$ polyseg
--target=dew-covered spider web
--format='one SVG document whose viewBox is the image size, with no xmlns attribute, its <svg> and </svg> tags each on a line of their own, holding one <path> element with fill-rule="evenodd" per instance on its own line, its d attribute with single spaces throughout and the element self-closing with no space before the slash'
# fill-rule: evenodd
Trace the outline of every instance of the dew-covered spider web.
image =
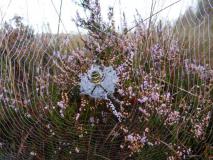
<svg viewBox="0 0 213 160">
<path fill-rule="evenodd" d="M 132 4 L 121 0 L 115 0 L 107 2 L 102 0 L 58 1 L 7 0 L 0 3 L 0 122 L 0 160 L 19 160 L 23 159 L 48 160 L 62 159 L 85 160 L 151 160 L 160 159 L 164 160 L 191 159 L 213 159 L 213 105 L 213 61 L 212 57 L 213 51 L 212 39 L 213 35 L 213 0 L 194 0 L 190 1 L 178 0 L 162 0 L 142 1 L 132 0 Z"/>
</svg>

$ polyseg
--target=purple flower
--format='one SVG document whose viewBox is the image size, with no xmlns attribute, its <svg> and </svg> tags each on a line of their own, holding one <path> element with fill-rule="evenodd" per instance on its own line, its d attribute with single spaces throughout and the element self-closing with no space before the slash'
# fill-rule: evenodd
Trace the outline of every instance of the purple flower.
<svg viewBox="0 0 213 160">
<path fill-rule="evenodd" d="M 142 91 L 148 88 L 149 84 L 148 81 L 144 81 L 142 85 L 141 83 L 141 87 L 140 85 Z"/>
<path fill-rule="evenodd" d="M 142 103 L 141 104 L 145 103 L 148 99 L 148 97 L 144 96 L 146 97 L 144 97 L 140 99 L 138 99 L 138 102 Z"/>
<path fill-rule="evenodd" d="M 155 60 L 160 59 L 163 55 L 163 50 L 160 45 L 160 43 L 159 45 L 158 43 L 154 45 L 151 49 L 151 54 L 153 59 Z"/>
<path fill-rule="evenodd" d="M 154 91 L 151 95 L 151 99 L 154 101 L 159 101 L 159 94 L 155 92 Z"/>
<path fill-rule="evenodd" d="M 57 58 L 61 58 L 61 53 L 58 51 L 53 51 L 53 56 Z"/>
</svg>

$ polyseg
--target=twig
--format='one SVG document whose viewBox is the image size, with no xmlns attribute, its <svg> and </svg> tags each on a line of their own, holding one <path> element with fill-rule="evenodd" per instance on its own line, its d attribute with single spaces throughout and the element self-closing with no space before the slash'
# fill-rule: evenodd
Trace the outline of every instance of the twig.
<svg viewBox="0 0 213 160">
<path fill-rule="evenodd" d="M 17 157 L 21 157 L 20 156 L 23 151 L 25 146 L 24 145 L 29 136 L 34 128 L 34 126 L 32 126 L 27 133 L 21 140 L 21 143 L 18 150 Z"/>
<path fill-rule="evenodd" d="M 22 154 L 25 146 L 24 146 L 28 138 L 33 131 L 33 130 L 37 124 L 41 121 L 41 117 L 38 121 L 37 119 L 37 122 L 31 127 L 30 128 L 26 135 L 21 139 L 21 144 L 20 142 L 19 148 L 17 154 L 17 159 L 19 159 L 21 154 Z"/>
<path fill-rule="evenodd" d="M 110 133 L 109 133 L 102 146 L 107 142 L 111 135 L 112 135 L 119 124 L 118 122 L 113 128 Z"/>
<path fill-rule="evenodd" d="M 59 13 L 58 17 L 59 15 L 58 24 L 57 33 L 59 36 L 60 27 L 61 21 L 62 7 L 63 0 L 61 0 Z"/>
<path fill-rule="evenodd" d="M 173 147 L 170 146 L 170 145 L 163 141 L 158 138 L 151 136 L 150 137 L 160 142 L 166 146 L 173 152 L 176 154 L 177 154 Z"/>
<path fill-rule="evenodd" d="M 98 154 L 94 154 L 95 156 L 100 157 L 106 160 L 111 160 L 108 158 Z"/>
<path fill-rule="evenodd" d="M 178 89 L 191 95 L 195 97 L 198 97 L 198 95 L 196 95 L 182 88 L 176 86 L 162 79 L 155 77 L 154 76 L 155 79 L 160 81 L 161 82 L 165 83 Z"/>
</svg>

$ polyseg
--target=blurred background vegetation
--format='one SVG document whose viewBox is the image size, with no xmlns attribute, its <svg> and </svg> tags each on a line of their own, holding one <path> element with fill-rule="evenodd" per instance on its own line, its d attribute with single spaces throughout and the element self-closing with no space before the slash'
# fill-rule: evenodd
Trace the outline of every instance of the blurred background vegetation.
<svg viewBox="0 0 213 160">
<path fill-rule="evenodd" d="M 176 31 L 177 36 L 179 37 L 187 51 L 187 54 L 195 58 L 198 62 L 202 64 L 206 63 L 213 64 L 213 54 L 212 56 L 213 45 L 212 41 L 213 37 L 213 20 L 212 22 L 213 11 L 212 6 L 213 8 L 213 1 L 209 0 L 198 0 L 198 4 L 196 8 L 196 9 L 189 8 L 184 14 L 180 16 L 176 23 L 174 27 Z"/>
</svg>

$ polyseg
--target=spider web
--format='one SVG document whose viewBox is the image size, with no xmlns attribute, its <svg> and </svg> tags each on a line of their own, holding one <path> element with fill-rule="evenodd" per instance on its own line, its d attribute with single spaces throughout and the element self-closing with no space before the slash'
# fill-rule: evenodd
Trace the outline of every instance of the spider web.
<svg viewBox="0 0 213 160">
<path fill-rule="evenodd" d="M 82 50 L 84 35 L 79 29 L 79 37 L 70 36 L 61 17 L 63 1 L 58 6 L 51 1 L 58 18 L 57 34 L 45 33 L 35 33 L 31 28 L 24 25 L 18 16 L 10 23 L 3 23 L 4 13 L 2 20 L 2 28 L 0 32 L 1 71 L 0 76 L 0 96 L 1 100 L 0 109 L 0 153 L 1 159 L 114 159 L 128 159 L 130 154 L 128 148 L 121 149 L 126 137 L 135 131 L 140 133 L 140 126 L 152 126 L 145 120 L 139 122 L 133 116 L 146 117 L 142 114 L 137 114 L 138 110 L 129 108 L 128 112 L 135 111 L 131 119 L 126 121 L 122 124 L 118 122 L 105 101 L 95 100 L 85 96 L 79 96 L 79 78 L 79 72 L 85 72 L 93 62 L 85 60 L 83 55 L 87 50 Z M 131 41 L 142 45 L 140 54 L 134 55 L 131 66 L 133 87 L 140 84 L 144 87 L 146 82 L 150 83 L 147 89 L 143 90 L 141 98 L 153 97 L 153 101 L 135 105 L 139 108 L 147 109 L 154 118 L 160 115 L 160 111 L 169 109 L 161 104 L 157 99 L 164 101 L 162 97 L 167 93 L 171 95 L 169 102 L 165 102 L 171 109 L 164 118 L 164 123 L 175 123 L 165 125 L 155 121 L 148 121 L 154 125 L 149 128 L 151 133 L 146 136 L 150 139 L 149 145 L 143 146 L 138 152 L 134 153 L 130 159 L 156 159 L 175 158 L 181 153 L 187 156 L 198 157 L 212 156 L 204 154 L 204 150 L 211 151 L 212 137 L 211 127 L 212 77 L 213 72 L 211 67 L 212 61 L 211 55 L 212 49 L 211 43 L 212 35 L 212 13 L 213 3 L 209 0 L 201 0 L 196 11 L 190 9 L 177 20 L 175 27 L 164 27 L 154 18 L 169 9 L 176 6 L 182 0 L 179 0 L 156 11 L 154 9 L 155 5 L 160 5 L 153 1 L 153 10 L 148 18 L 135 20 L 136 24 L 131 27 L 127 27 L 123 34 L 128 36 L 131 32 L 136 38 Z M 186 117 L 177 123 L 169 121 L 177 110 L 180 115 Z M 129 131 L 126 136 L 122 135 L 121 126 L 126 127 Z M 80 67 L 73 64 L 77 61 L 83 61 Z M 151 26 L 153 20 L 158 24 L 157 28 Z M 64 29 L 66 34 L 59 34 L 60 28 Z M 200 135 L 200 125 L 205 131 Z M 14 2 L 9 0 L 7 8 Z M 150 25 L 147 32 L 146 21 Z M 137 68 L 138 62 L 143 70 Z M 146 108 L 156 107 L 154 111 Z M 174 141 L 173 136 L 179 136 Z M 146 41 L 148 46 L 143 47 Z M 123 37 L 118 37 L 121 42 Z M 141 37 L 146 37 L 144 42 Z M 208 115 L 210 120 L 205 120 Z M 67 100 L 69 104 L 65 107 Z M 138 38 L 140 34 L 145 34 Z M 116 92 L 115 97 L 119 97 Z M 174 151 L 174 155 L 169 154 Z"/>
</svg>

